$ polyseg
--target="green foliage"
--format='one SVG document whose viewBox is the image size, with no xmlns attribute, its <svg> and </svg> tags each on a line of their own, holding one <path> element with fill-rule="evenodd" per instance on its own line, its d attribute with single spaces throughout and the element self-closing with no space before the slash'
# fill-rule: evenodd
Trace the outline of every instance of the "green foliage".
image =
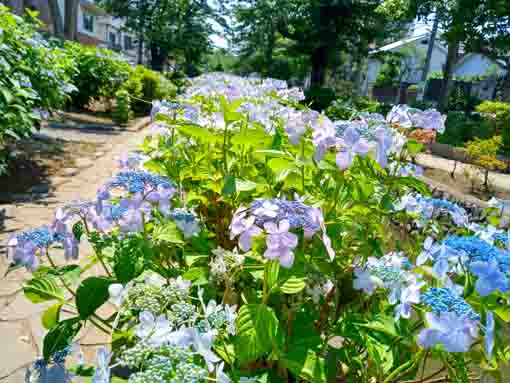
<svg viewBox="0 0 510 383">
<path fill-rule="evenodd" d="M 150 110 L 152 101 L 157 100 L 169 99 L 175 97 L 177 90 L 172 81 L 168 79 L 160 73 L 151 70 L 142 66 L 137 66 L 131 74 L 123 86 L 123 88 L 127 90 L 132 99 L 133 110 L 139 114 L 146 114 Z"/>
<path fill-rule="evenodd" d="M 391 55 L 387 55 L 383 60 L 383 64 L 381 70 L 378 75 L 373 86 L 378 88 L 398 86 L 398 79 L 400 75 L 401 67 L 401 60 L 400 56 Z"/>
<path fill-rule="evenodd" d="M 267 356 L 277 345 L 278 320 L 275 315 L 273 309 L 262 304 L 249 304 L 241 307 L 238 314 L 237 323 L 237 333 L 235 345 L 236 349 L 236 354 L 239 360 L 240 365 L 242 366 L 263 356 Z"/>
<path fill-rule="evenodd" d="M 85 106 L 91 99 L 101 97 L 114 98 L 115 94 L 122 86 L 129 76 L 132 70 L 131 65 L 121 56 L 109 50 L 86 46 L 73 42 L 68 41 L 63 45 L 68 55 L 77 64 L 77 70 L 74 74 L 72 81 L 78 90 L 72 97 L 72 104 L 80 108 Z"/>
<path fill-rule="evenodd" d="M 493 123 L 489 120 L 477 114 L 467 115 L 462 112 L 450 112 L 447 114 L 446 127 L 445 132 L 437 137 L 437 142 L 457 146 L 462 146 L 467 142 L 472 140 L 475 138 L 486 139 L 492 137 L 495 133 L 495 128 Z"/>
<path fill-rule="evenodd" d="M 311 87 L 305 91 L 306 103 L 311 105 L 314 110 L 322 111 L 329 107 L 334 100 L 336 99 L 336 95 L 334 90 L 330 88 L 318 87 Z"/>
<path fill-rule="evenodd" d="M 73 340 L 78 333 L 82 326 L 79 318 L 70 318 L 60 322 L 49 331 L 44 338 L 43 345 L 43 356 L 46 362 L 50 360 L 56 352 L 61 351 L 65 348 L 70 345 Z"/>
<path fill-rule="evenodd" d="M 392 106 L 388 104 L 381 103 L 377 101 L 368 99 L 367 97 L 360 97 L 353 99 L 348 98 L 336 100 L 332 105 L 327 108 L 325 112 L 328 117 L 333 120 L 348 120 L 354 117 L 359 112 L 379 113 L 385 115 L 388 113 Z"/>
<path fill-rule="evenodd" d="M 118 90 L 115 95 L 116 104 L 115 109 L 113 115 L 115 121 L 119 123 L 125 123 L 129 121 L 132 117 L 131 104 L 130 96 L 127 90 Z"/>
<path fill-rule="evenodd" d="M 23 290 L 25 295 L 31 302 L 36 303 L 40 303 L 48 301 L 55 300 L 64 301 L 64 296 L 63 291 L 58 285 L 54 278 L 48 276 L 44 277 L 34 278 L 30 280 L 23 286 Z"/>
<path fill-rule="evenodd" d="M 506 168 L 506 163 L 498 159 L 497 154 L 502 145 L 502 141 L 501 136 L 495 136 L 491 138 L 483 140 L 475 138 L 476 140 L 466 143 L 466 152 L 472 162 L 482 170 L 485 176 L 483 187 L 489 188 L 488 181 L 488 175 L 490 170 L 502 170 Z"/>
<path fill-rule="evenodd" d="M 109 297 L 108 288 L 112 282 L 111 280 L 103 277 L 90 277 L 82 281 L 76 292 L 76 305 L 80 318 L 84 320 L 96 312 L 96 310 L 106 302 Z"/>
<path fill-rule="evenodd" d="M 510 154 L 510 103 L 499 102 L 495 101 L 485 101 L 475 108 L 479 113 L 483 113 L 490 119 L 495 122 L 496 128 L 496 132 L 502 136 L 502 148 L 504 153 Z"/>
</svg>

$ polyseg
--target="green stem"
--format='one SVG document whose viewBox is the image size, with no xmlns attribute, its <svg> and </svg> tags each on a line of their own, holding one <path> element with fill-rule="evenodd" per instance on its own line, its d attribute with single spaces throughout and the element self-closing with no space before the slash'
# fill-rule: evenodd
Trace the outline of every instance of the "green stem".
<svg viewBox="0 0 510 383">
<path fill-rule="evenodd" d="M 403 364 L 392 372 L 383 382 L 384 383 L 389 383 L 393 381 L 393 380 L 409 370 L 413 368 L 416 363 L 420 361 L 421 355 L 425 352 L 422 350 L 420 351 L 419 351 L 416 357 L 407 362 Z"/>
<path fill-rule="evenodd" d="M 225 175 L 226 175 L 228 171 L 227 160 L 227 146 L 228 128 L 228 124 L 225 124 L 224 136 L 223 145 L 223 159 Z"/>
</svg>

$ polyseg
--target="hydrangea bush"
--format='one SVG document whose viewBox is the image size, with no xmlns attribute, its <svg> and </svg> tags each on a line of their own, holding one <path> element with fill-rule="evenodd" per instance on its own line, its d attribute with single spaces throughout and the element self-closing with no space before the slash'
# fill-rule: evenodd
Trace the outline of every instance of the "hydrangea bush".
<svg viewBox="0 0 510 383">
<path fill-rule="evenodd" d="M 66 382 L 74 375 L 89 376 L 94 383 L 126 382 L 433 382 L 439 375 L 451 382 L 469 382 L 479 375 L 499 375 L 509 356 L 504 333 L 509 319 L 510 261 L 503 202 L 492 201 L 485 220 L 475 221 L 462 206 L 432 197 L 426 186 L 413 175 L 418 169 L 405 161 L 420 148 L 402 134 L 417 124 L 442 131 L 445 119 L 436 111 L 417 111 L 399 105 L 387 115 L 360 115 L 351 121 L 334 121 L 301 105 L 303 93 L 277 80 L 210 74 L 196 78 L 179 100 L 155 102 L 151 114 L 153 126 L 140 151 L 120 158 L 118 173 L 101 186 L 94 201 L 78 201 L 57 209 L 52 224 L 12 235 L 8 244 L 12 267 L 26 266 L 34 275 L 22 288 L 33 303 L 52 303 L 42 316 L 47 329 L 41 357 L 26 374 L 29 382 Z M 96 365 L 69 366 L 68 356 L 77 351 L 76 339 L 82 327 L 93 325 L 113 340 L 98 351 Z M 94 255 L 79 260 L 79 242 L 89 241 Z M 87 276 L 86 271 L 96 264 L 103 270 L 101 275 Z M 69 265 L 57 261 L 56 253 L 62 252 Z M 110 307 L 110 315 L 104 315 L 103 306 Z"/>
</svg>

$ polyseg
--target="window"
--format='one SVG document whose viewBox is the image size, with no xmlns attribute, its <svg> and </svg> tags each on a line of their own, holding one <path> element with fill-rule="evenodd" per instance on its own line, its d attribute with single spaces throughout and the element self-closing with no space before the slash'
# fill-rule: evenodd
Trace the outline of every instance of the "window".
<svg viewBox="0 0 510 383">
<path fill-rule="evenodd" d="M 83 26 L 84 30 L 90 32 L 94 32 L 94 16 L 86 13 L 83 13 Z"/>
<path fill-rule="evenodd" d="M 125 35 L 124 38 L 124 48 L 125 50 L 129 50 L 133 49 L 133 42 L 131 36 Z"/>
<path fill-rule="evenodd" d="M 426 40 L 422 40 L 421 43 L 423 45 L 428 45 L 429 42 L 428 39 L 424 39 Z"/>
<path fill-rule="evenodd" d="M 109 35 L 109 42 L 113 48 L 116 44 L 116 37 L 117 37 L 115 33 L 114 32 L 110 32 Z"/>
</svg>

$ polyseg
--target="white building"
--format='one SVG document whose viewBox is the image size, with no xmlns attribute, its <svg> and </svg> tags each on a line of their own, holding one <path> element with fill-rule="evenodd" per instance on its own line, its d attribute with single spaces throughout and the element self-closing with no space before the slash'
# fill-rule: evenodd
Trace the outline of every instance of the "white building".
<svg viewBox="0 0 510 383">
<path fill-rule="evenodd" d="M 367 72 L 362 83 L 361 94 L 369 95 L 382 68 L 383 63 L 375 57 L 380 53 L 389 52 L 401 53 L 403 56 L 401 69 L 402 75 L 401 81 L 409 83 L 416 84 L 420 82 L 428 48 L 429 40 L 431 34 L 429 30 L 423 33 L 397 41 L 374 50 L 369 55 Z M 460 58 L 454 70 L 454 77 L 487 77 L 492 76 L 497 77 L 505 74 L 505 68 L 497 61 L 495 61 L 482 54 L 469 53 Z M 434 45 L 431 58 L 429 73 L 442 72 L 447 58 L 447 45 L 437 36 Z"/>
</svg>

